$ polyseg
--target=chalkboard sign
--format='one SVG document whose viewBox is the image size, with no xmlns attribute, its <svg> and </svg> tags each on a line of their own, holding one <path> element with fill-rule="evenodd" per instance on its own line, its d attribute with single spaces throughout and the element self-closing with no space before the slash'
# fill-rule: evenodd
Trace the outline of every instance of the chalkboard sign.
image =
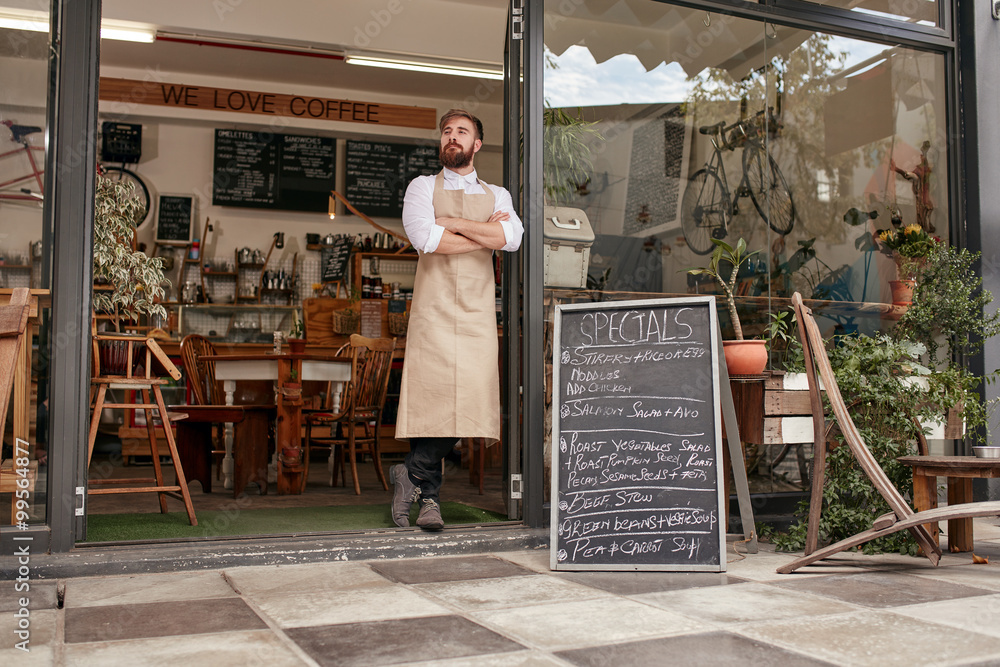
<svg viewBox="0 0 1000 667">
<path fill-rule="evenodd" d="M 725 527 L 717 333 L 714 296 L 675 299 L 559 305 L 556 311 L 553 380 L 552 510 L 551 568 L 558 570 L 614 570 L 725 571 Z"/>
<path fill-rule="evenodd" d="M 358 141 L 346 141 L 346 154 L 345 196 L 354 206 L 368 216 L 401 218 L 405 190 L 411 180 L 418 175 L 433 175 L 441 170 L 437 144 L 420 145 Z"/>
<path fill-rule="evenodd" d="M 324 245 L 321 254 L 322 282 L 326 283 L 339 282 L 344 282 L 346 278 L 346 271 L 353 246 L 353 237 L 349 235 L 340 235 L 335 238 L 334 245 Z"/>
<path fill-rule="evenodd" d="M 158 194 L 156 222 L 156 242 L 166 244 L 186 244 L 192 241 L 195 212 L 195 199 L 193 195 L 173 194 Z"/>
<path fill-rule="evenodd" d="M 330 193 L 334 188 L 335 139 L 331 138 L 233 130 L 215 129 L 215 142 L 213 189 L 213 205 L 318 212 L 327 212 Z"/>
</svg>

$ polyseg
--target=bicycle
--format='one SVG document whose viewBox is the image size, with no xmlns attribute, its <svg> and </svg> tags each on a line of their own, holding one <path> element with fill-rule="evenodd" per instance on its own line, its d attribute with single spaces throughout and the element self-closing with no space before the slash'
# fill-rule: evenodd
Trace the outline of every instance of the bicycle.
<svg viewBox="0 0 1000 667">
<path fill-rule="evenodd" d="M 703 255 L 710 253 L 714 247 L 713 239 L 723 239 L 727 236 L 730 218 L 739 214 L 739 199 L 749 196 L 762 219 L 778 234 L 787 235 L 792 229 L 795 218 L 795 206 L 783 175 L 773 157 L 768 154 L 761 139 L 761 127 L 767 125 L 776 129 L 777 123 L 768 107 L 768 120 L 763 120 L 764 110 L 745 120 L 741 120 L 727 126 L 724 121 L 699 128 L 699 133 L 710 136 L 713 152 L 705 166 L 690 177 L 682 199 L 681 214 L 682 229 L 688 245 L 696 254 Z M 722 158 L 722 151 L 733 151 L 742 147 L 742 178 L 733 198 L 728 182 Z"/>
<path fill-rule="evenodd" d="M 44 170 L 39 166 L 39 162 L 44 163 L 44 159 L 40 160 L 36 159 L 36 152 L 44 154 L 44 148 L 32 145 L 28 139 L 31 134 L 41 132 L 42 128 L 35 126 L 18 125 L 9 119 L 0 122 L 10 130 L 13 143 L 20 144 L 17 148 L 0 153 L 0 160 L 10 159 L 22 153 L 26 156 L 31 168 L 31 172 L 13 177 L 0 183 L 0 200 L 15 201 L 41 202 L 43 198 L 44 184 L 43 178 Z M 32 190 L 27 184 L 33 180 L 37 187 L 37 191 Z"/>
<path fill-rule="evenodd" d="M 29 139 L 30 135 L 42 132 L 43 128 L 36 126 L 19 125 L 10 120 L 3 120 L 0 124 L 7 127 L 11 133 L 13 143 L 20 145 L 16 148 L 0 153 L 0 160 L 13 159 L 20 154 L 25 154 L 31 169 L 29 173 L 16 175 L 0 183 L 0 201 L 41 203 L 44 199 L 44 147 L 32 145 Z M 143 205 L 146 214 L 135 224 L 140 225 L 149 217 L 151 199 L 149 189 L 138 174 L 122 166 L 106 165 L 98 165 L 98 172 L 115 181 L 126 180 L 134 184 L 135 195 Z"/>
</svg>

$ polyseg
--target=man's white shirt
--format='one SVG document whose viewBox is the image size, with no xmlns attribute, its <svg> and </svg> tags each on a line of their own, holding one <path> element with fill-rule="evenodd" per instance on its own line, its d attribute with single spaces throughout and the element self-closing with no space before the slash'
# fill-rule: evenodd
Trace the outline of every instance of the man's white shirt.
<svg viewBox="0 0 1000 667">
<path fill-rule="evenodd" d="M 436 224 L 433 206 L 433 195 L 436 175 L 416 177 L 408 186 L 405 194 L 402 218 L 406 235 L 414 248 L 424 253 L 436 252 L 445 228 Z M 503 210 L 510 218 L 499 223 L 503 230 L 506 242 L 502 251 L 515 251 L 519 248 L 523 232 L 523 224 L 513 209 L 511 195 L 502 187 L 486 184 L 495 196 L 494 212 Z M 443 189 L 448 190 L 463 190 L 467 194 L 484 194 L 483 186 L 479 183 L 476 170 L 464 176 L 444 167 Z"/>
</svg>

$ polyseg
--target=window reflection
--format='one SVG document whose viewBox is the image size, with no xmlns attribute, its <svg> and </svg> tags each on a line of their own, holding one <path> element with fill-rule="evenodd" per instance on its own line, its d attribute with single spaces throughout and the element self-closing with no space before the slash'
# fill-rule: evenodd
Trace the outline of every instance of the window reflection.
<svg viewBox="0 0 1000 667">
<path fill-rule="evenodd" d="M 758 253 L 738 277 L 739 311 L 746 337 L 762 336 L 771 316 L 788 309 L 790 294 L 799 290 L 810 302 L 828 332 L 873 331 L 893 325 L 889 281 L 896 278 L 896 265 L 872 240 L 879 230 L 916 223 L 931 233 L 947 238 L 949 224 L 943 56 L 897 47 L 638 0 L 616 3 L 546 4 L 545 119 L 559 118 L 558 127 L 546 126 L 546 212 L 577 210 L 594 233 L 582 285 L 548 274 L 545 297 L 550 310 L 557 303 L 721 292 L 715 283 L 688 275 L 686 268 L 706 266 L 716 238 L 734 244 L 741 238 Z M 850 9 L 870 11 L 875 3 L 852 3 Z M 727 313 L 720 308 L 722 330 L 731 329 Z"/>
</svg>

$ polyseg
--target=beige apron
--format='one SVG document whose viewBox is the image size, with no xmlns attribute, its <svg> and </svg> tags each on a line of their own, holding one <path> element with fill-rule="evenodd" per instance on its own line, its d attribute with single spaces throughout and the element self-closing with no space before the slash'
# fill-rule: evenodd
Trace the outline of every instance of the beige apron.
<svg viewBox="0 0 1000 667">
<path fill-rule="evenodd" d="M 480 437 L 500 440 L 500 408 L 497 325 L 495 312 L 495 284 L 491 249 L 481 249 L 468 253 L 449 255 L 433 253 L 421 254 L 418 262 L 409 320 L 396 432 L 398 438 L 427 437 Z M 433 196 L 434 217 L 457 217 L 480 222 L 486 222 L 494 211 L 495 195 L 481 182 L 485 194 L 467 194 L 462 190 L 445 190 L 442 171 L 436 177 Z"/>
</svg>

